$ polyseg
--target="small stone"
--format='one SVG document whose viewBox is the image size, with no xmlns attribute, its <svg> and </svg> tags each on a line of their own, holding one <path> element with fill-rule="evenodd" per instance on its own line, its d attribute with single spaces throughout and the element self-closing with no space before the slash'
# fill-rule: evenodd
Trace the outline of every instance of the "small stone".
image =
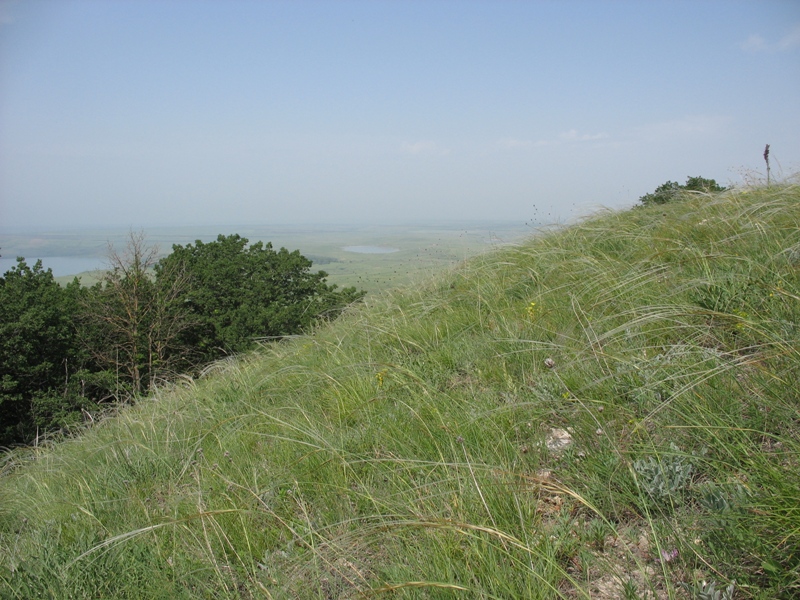
<svg viewBox="0 0 800 600">
<path fill-rule="evenodd" d="M 572 435 L 566 430 L 557 428 L 553 428 L 546 440 L 546 446 L 550 451 L 558 452 L 569 446 L 572 442 Z"/>
<path fill-rule="evenodd" d="M 595 433 L 598 435 L 603 435 L 604 433 L 602 429 L 600 428 L 598 428 Z"/>
<path fill-rule="evenodd" d="M 545 359 L 544 364 L 547 368 L 551 369 L 555 367 L 555 362 L 552 358 L 549 358 Z"/>
</svg>

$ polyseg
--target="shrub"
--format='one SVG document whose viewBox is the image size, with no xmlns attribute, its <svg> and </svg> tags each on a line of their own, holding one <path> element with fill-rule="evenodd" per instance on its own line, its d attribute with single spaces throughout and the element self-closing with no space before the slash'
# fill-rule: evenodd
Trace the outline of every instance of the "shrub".
<svg viewBox="0 0 800 600">
<path fill-rule="evenodd" d="M 676 182 L 669 181 L 657 187 L 655 191 L 638 198 L 641 204 L 646 206 L 671 202 L 678 198 L 683 191 L 710 192 L 720 192 L 726 189 L 718 184 L 714 179 L 708 179 L 699 177 L 688 177 L 685 185 L 681 185 Z"/>
</svg>

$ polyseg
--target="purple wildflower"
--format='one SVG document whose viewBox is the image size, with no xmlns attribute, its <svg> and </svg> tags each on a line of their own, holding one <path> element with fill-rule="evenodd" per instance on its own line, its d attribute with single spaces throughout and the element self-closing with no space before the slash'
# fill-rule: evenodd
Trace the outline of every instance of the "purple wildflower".
<svg viewBox="0 0 800 600">
<path fill-rule="evenodd" d="M 660 553 L 661 557 L 656 559 L 656 562 L 662 562 L 662 561 L 667 563 L 671 562 L 677 558 L 679 553 L 677 549 L 673 549 L 671 550 L 661 550 Z"/>
</svg>

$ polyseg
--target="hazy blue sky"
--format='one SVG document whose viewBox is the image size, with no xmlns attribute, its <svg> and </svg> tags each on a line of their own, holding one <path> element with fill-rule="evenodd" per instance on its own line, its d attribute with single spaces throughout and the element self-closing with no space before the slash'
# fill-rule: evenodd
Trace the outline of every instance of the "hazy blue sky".
<svg viewBox="0 0 800 600">
<path fill-rule="evenodd" d="M 766 142 L 787 176 L 800 166 L 800 1 L 460 1 L 284 2 L 158 0 L 0 1 L 0 228 L 319 222 L 397 223 L 415 219 L 564 220 L 593 206 L 628 206 L 663 182 L 696 175 L 737 182 L 743 170 L 764 171 L 762 153 Z"/>
</svg>

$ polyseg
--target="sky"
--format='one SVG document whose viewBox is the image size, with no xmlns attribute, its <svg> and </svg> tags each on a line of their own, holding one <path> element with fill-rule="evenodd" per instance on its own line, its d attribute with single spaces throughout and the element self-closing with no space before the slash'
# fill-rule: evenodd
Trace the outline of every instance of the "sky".
<svg viewBox="0 0 800 600">
<path fill-rule="evenodd" d="M 602 207 L 624 208 L 665 182 L 699 175 L 732 185 L 765 177 L 764 145 L 770 143 L 772 175 L 787 177 L 800 170 L 800 3 L 795 0 L 396 1 L 102 0 L 0 0 L 0 230 L 236 224 L 398 224 L 414 221 L 490 220 L 559 223 Z"/>
</svg>

